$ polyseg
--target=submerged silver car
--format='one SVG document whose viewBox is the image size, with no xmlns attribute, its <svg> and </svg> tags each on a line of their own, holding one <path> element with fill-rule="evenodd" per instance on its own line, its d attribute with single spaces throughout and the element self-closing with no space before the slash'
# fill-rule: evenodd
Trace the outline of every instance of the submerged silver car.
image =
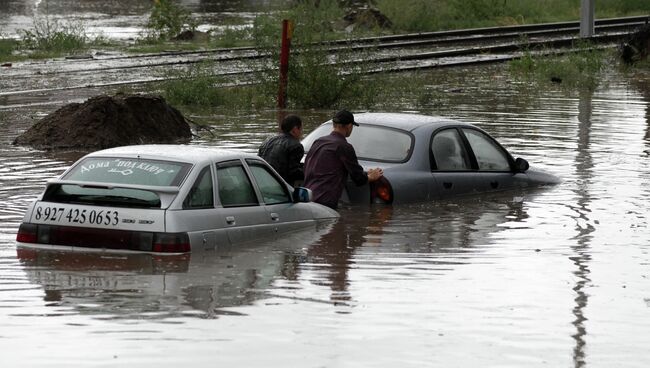
<svg viewBox="0 0 650 368">
<path fill-rule="evenodd" d="M 224 245 L 264 238 L 268 239 L 293 230 L 316 227 L 339 216 L 337 212 L 311 201 L 311 193 L 305 188 L 292 189 L 265 161 L 253 154 L 207 147 L 176 145 L 142 145 L 113 148 L 88 154 L 76 162 L 58 178 L 48 182 L 44 192 L 28 207 L 17 235 L 18 246 L 35 247 L 78 247 L 84 249 L 176 253 L 212 250 Z"/>
<path fill-rule="evenodd" d="M 524 158 L 513 158 L 511 154 L 486 132 L 471 124 L 441 117 L 403 113 L 365 113 L 355 115 L 355 121 L 360 124 L 347 139 L 354 147 L 360 164 L 365 168 L 382 167 L 385 176 L 377 182 L 358 187 L 349 181 L 340 200 L 345 203 L 401 203 L 434 200 L 457 196 L 535 186 L 556 184 L 560 182 L 559 178 L 549 173 L 531 168 Z M 302 142 L 307 153 L 315 139 L 331 133 L 332 122 L 328 120 L 304 138 Z"/>
</svg>

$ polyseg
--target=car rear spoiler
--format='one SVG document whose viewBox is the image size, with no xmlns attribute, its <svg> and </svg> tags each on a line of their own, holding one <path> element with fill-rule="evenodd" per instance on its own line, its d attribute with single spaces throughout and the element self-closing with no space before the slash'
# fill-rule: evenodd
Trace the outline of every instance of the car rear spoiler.
<svg viewBox="0 0 650 368">
<path fill-rule="evenodd" d="M 161 208 L 167 208 L 175 196 L 180 191 L 179 187 L 173 186 L 161 186 L 115 183 L 96 182 L 86 181 L 63 180 L 59 179 L 51 179 L 45 184 L 50 185 L 74 185 L 87 188 L 110 189 L 118 188 L 144 190 L 161 194 Z"/>
</svg>

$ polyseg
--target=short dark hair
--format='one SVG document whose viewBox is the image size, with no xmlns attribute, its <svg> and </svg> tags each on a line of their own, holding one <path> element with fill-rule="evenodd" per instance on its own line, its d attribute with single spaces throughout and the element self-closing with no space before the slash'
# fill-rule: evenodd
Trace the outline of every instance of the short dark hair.
<svg viewBox="0 0 650 368">
<path fill-rule="evenodd" d="M 300 117 L 296 115 L 290 114 L 292 115 L 287 115 L 282 121 L 280 125 L 281 130 L 285 133 L 289 133 L 294 127 L 302 127 L 302 121 Z"/>
<path fill-rule="evenodd" d="M 332 121 L 336 124 L 345 125 L 352 124 L 356 126 L 360 126 L 359 125 L 356 121 L 355 123 L 354 117 L 352 113 L 346 110 L 342 110 L 338 112 L 337 112 L 333 118 Z"/>
</svg>

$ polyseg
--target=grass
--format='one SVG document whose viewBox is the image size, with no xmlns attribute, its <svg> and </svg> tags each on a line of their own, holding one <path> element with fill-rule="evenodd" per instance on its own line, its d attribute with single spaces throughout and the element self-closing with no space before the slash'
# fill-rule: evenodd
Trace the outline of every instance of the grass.
<svg viewBox="0 0 650 368">
<path fill-rule="evenodd" d="M 154 4 L 143 38 L 129 50 L 133 52 L 156 52 L 172 50 L 186 50 L 253 45 L 272 55 L 264 71 L 257 73 L 259 84 L 242 87 L 228 87 L 229 81 L 213 75 L 214 66 L 207 62 L 177 73 L 175 79 L 158 85 L 169 102 L 182 106 L 226 107 L 240 109 L 275 108 L 279 75 L 277 67 L 281 19 L 291 19 L 295 21 L 290 62 L 288 96 L 289 108 L 345 108 L 356 109 L 389 108 L 392 104 L 401 105 L 407 100 L 410 106 L 436 106 L 443 97 L 431 87 L 436 83 L 424 74 L 366 75 L 372 65 L 362 61 L 365 57 L 355 56 L 344 49 L 331 54 L 318 42 L 355 36 L 362 32 L 380 32 L 376 30 L 355 31 L 351 34 L 342 32 L 341 21 L 345 13 L 337 0 L 321 0 L 317 8 L 312 1 L 295 2 L 289 9 L 258 16 L 250 28 L 227 26 L 203 41 L 182 42 L 169 40 L 183 30 L 194 30 L 196 25 L 187 11 L 170 0 L 157 0 Z M 377 7 L 393 21 L 393 32 L 412 31 L 427 31 L 443 29 L 571 20 L 579 18 L 579 1 L 551 0 L 537 1 L 509 0 L 376 0 Z M 595 88 L 606 54 L 588 51 L 586 44 L 580 52 L 559 57 L 539 57 L 528 51 L 521 59 L 510 62 L 510 72 L 517 78 L 543 83 L 557 80 L 566 88 Z M 0 58 L 8 59 L 27 49 L 32 57 L 48 57 L 85 50 L 91 45 L 114 46 L 101 39 L 89 40 L 81 24 L 57 22 L 47 17 L 34 23 L 34 29 L 25 31 L 21 41 L 0 40 Z M 647 13 L 647 0 L 600 0 L 596 7 L 598 18 Z"/>
<path fill-rule="evenodd" d="M 377 6 L 393 23 L 393 32 L 413 32 L 434 31 L 452 29 L 497 26 L 578 20 L 580 16 L 580 1 L 552 0 L 535 1 L 523 0 L 376 0 Z M 599 0 L 596 4 L 596 17 L 601 18 L 648 14 L 648 0 Z"/>
<path fill-rule="evenodd" d="M 14 50 L 16 50 L 18 46 L 18 42 L 16 40 L 5 38 L 0 38 L 0 61 L 6 62 L 18 59 L 14 54 Z"/>
<path fill-rule="evenodd" d="M 539 83 L 556 83 L 561 85 L 566 88 L 577 88 L 589 90 L 594 90 L 599 84 L 601 71 L 605 68 L 607 57 L 613 57 L 613 53 L 600 50 L 594 50 L 589 43 L 581 43 L 577 45 L 578 51 L 558 56 L 554 55 L 544 56 L 534 56 L 530 51 L 526 51 L 522 58 L 511 61 L 509 65 L 512 75 L 518 78 Z"/>
<path fill-rule="evenodd" d="M 20 44 L 21 48 L 30 51 L 30 56 L 36 58 L 40 58 L 73 53 L 87 48 L 89 40 L 82 23 L 78 22 L 61 22 L 54 18 L 47 16 L 42 18 L 36 18 L 33 24 L 33 28 L 29 30 L 22 30 Z"/>
<path fill-rule="evenodd" d="M 211 62 L 194 65 L 186 71 L 177 72 L 174 79 L 161 83 L 159 87 L 162 91 L 164 97 L 172 104 L 182 106 L 228 107 L 242 109 L 249 109 L 267 105 L 270 101 L 265 101 L 266 95 L 260 91 L 259 86 L 239 87 L 229 87 L 229 81 L 222 77 L 215 76 L 213 72 L 215 65 Z"/>
</svg>

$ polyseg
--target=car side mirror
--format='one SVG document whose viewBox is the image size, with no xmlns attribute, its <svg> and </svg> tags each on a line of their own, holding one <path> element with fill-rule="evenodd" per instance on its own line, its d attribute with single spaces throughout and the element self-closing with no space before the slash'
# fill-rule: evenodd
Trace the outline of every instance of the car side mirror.
<svg viewBox="0 0 650 368">
<path fill-rule="evenodd" d="M 529 169 L 529 165 L 528 161 L 522 158 L 517 158 L 515 161 L 515 170 L 522 173 L 528 170 Z"/>
<path fill-rule="evenodd" d="M 294 203 L 305 202 L 312 202 L 313 198 L 313 194 L 311 190 L 307 188 L 303 187 L 298 187 L 294 189 L 293 195 L 293 199 Z"/>
</svg>

